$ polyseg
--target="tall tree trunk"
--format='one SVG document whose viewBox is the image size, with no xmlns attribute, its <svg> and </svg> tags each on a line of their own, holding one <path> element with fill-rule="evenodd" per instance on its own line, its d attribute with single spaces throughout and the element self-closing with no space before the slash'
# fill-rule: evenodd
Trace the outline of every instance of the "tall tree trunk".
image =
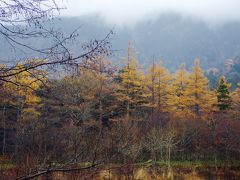
<svg viewBox="0 0 240 180">
<path fill-rule="evenodd" d="M 104 68 L 103 63 L 101 58 L 100 61 L 100 65 L 99 69 L 100 75 L 99 73 L 100 79 L 99 84 L 100 82 L 99 97 L 99 121 L 102 122 L 103 118 L 103 109 L 102 98 L 102 94 L 104 83 L 104 79 L 103 74 Z"/>
<path fill-rule="evenodd" d="M 156 153 L 155 149 L 154 151 L 153 149 L 151 155 L 152 153 L 152 160 L 154 165 L 156 165 L 157 158 Z"/>
<path fill-rule="evenodd" d="M 127 120 L 129 120 L 130 114 L 130 105 L 128 100 L 127 105 L 127 116 L 126 114 L 127 118 L 126 116 Z"/>
<path fill-rule="evenodd" d="M 217 131 L 217 123 L 214 119 L 212 126 L 212 130 L 213 134 L 212 133 L 213 138 L 212 136 L 213 142 L 214 160 L 215 169 L 217 170 L 217 145 L 216 140 L 217 134 L 216 129 Z"/>
<path fill-rule="evenodd" d="M 171 148 L 172 147 L 168 146 L 168 166 L 170 169 L 171 165 Z"/>
<path fill-rule="evenodd" d="M 102 103 L 101 96 L 100 94 L 99 107 L 99 122 L 102 122 L 103 118 L 103 110 Z"/>
<path fill-rule="evenodd" d="M 152 78 L 152 107 L 153 105 L 152 110 L 152 121 L 154 118 L 154 111 L 155 107 L 154 109 L 155 101 L 155 62 L 153 57 L 153 63 Z"/>
<path fill-rule="evenodd" d="M 161 113 L 162 111 L 162 105 L 161 102 L 162 104 L 161 99 L 161 89 L 162 91 L 161 82 L 161 78 L 160 80 L 161 76 L 160 74 L 158 77 L 159 78 L 158 83 L 158 90 L 157 88 L 158 94 L 158 109 Z"/>
<path fill-rule="evenodd" d="M 6 108 L 4 104 L 3 111 L 2 121 L 3 127 L 3 138 L 2 151 L 2 155 L 5 155 L 6 141 L 6 121 L 5 114 Z"/>
<path fill-rule="evenodd" d="M 20 135 L 19 130 L 20 132 L 19 127 L 20 129 L 19 124 L 19 122 L 21 114 L 21 104 L 17 109 L 17 117 L 15 129 L 16 129 L 15 145 L 15 155 L 19 154 L 18 153 L 18 147 L 19 141 L 18 143 Z"/>
</svg>

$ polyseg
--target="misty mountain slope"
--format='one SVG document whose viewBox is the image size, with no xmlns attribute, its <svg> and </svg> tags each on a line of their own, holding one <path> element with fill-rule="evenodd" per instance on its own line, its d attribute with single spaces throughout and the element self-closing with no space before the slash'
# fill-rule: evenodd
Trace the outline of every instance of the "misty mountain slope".
<svg viewBox="0 0 240 180">
<path fill-rule="evenodd" d="M 86 42 L 90 39 L 95 38 L 102 38 L 112 29 L 114 30 L 114 34 L 111 38 L 112 45 L 114 50 L 117 50 L 113 59 L 120 59 L 124 56 L 129 41 L 132 41 L 137 50 L 140 61 L 145 67 L 151 62 L 153 56 L 157 59 L 162 59 L 167 67 L 172 70 L 178 67 L 181 63 L 185 62 L 188 67 L 192 65 L 195 58 L 197 57 L 201 59 L 203 67 L 208 68 L 221 66 L 226 59 L 240 55 L 240 23 L 230 23 L 218 27 L 210 28 L 204 23 L 198 20 L 183 18 L 175 14 L 167 14 L 161 16 L 154 21 L 144 21 L 132 27 L 119 27 L 105 24 L 100 18 L 93 16 L 86 16 L 78 18 L 64 18 L 60 21 L 55 21 L 54 26 L 63 30 L 64 32 L 69 33 L 78 27 L 80 27 L 79 32 L 79 38 L 82 42 Z M 1 57 L 9 58 L 12 54 L 5 42 L 1 40 Z M 77 44 L 71 46 L 77 54 L 80 48 L 78 44 Z M 46 42 L 39 40 L 38 42 L 39 46 L 43 46 Z"/>
<path fill-rule="evenodd" d="M 240 24 L 230 24 L 220 27 L 216 29 L 211 29 L 205 24 L 200 22 L 196 22 L 189 20 L 184 20 L 179 17 L 163 16 L 159 20 L 152 23 L 144 24 L 140 24 L 132 33 L 137 45 L 140 52 L 147 58 L 153 55 L 160 58 L 164 60 L 165 64 L 169 67 L 173 66 L 178 65 L 182 62 L 186 62 L 188 66 L 192 64 L 193 60 L 198 57 L 202 60 L 202 64 L 207 67 L 215 66 L 222 63 L 226 58 L 230 58 L 238 55 L 240 51 L 240 36 L 236 36 L 240 31 Z"/>
</svg>

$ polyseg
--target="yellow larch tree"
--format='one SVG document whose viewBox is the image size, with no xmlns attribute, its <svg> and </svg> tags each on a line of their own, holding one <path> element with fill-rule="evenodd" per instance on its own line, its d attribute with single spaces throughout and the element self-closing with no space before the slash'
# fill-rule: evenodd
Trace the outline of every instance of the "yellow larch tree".
<svg viewBox="0 0 240 180">
<path fill-rule="evenodd" d="M 183 118 L 191 116 L 191 112 L 187 107 L 188 101 L 189 103 L 189 98 L 187 95 L 186 91 L 188 80 L 189 74 L 186 70 L 185 68 L 185 64 L 182 64 L 179 70 L 175 73 L 173 82 L 172 82 L 170 90 L 168 96 L 168 102 L 167 100 L 168 105 L 168 109 L 171 114 L 175 117 L 179 118 Z"/>
<path fill-rule="evenodd" d="M 203 115 L 207 115 L 208 113 L 212 108 L 213 103 L 214 99 L 214 95 L 209 89 L 209 84 L 208 80 L 205 76 L 203 71 L 200 66 L 200 60 L 196 59 L 194 63 L 194 66 L 190 75 L 189 76 L 187 83 L 186 90 L 187 102 L 186 104 L 191 112 L 192 112 L 194 118 L 199 118 L 200 120 L 202 116 L 203 118 Z"/>
<path fill-rule="evenodd" d="M 39 88 L 43 81 L 45 81 L 45 72 L 41 70 L 27 70 L 10 77 L 6 79 L 8 82 L 4 83 L 4 87 L 3 87 L 6 92 L 12 96 L 10 103 L 15 106 L 18 107 L 18 120 L 25 120 L 37 118 L 40 115 L 36 108 L 39 104 L 41 100 L 36 94 L 36 90 Z M 20 69 L 24 69 L 24 67 L 20 64 L 18 64 L 12 71 L 12 73 L 20 71 L 18 70 Z"/>
<path fill-rule="evenodd" d="M 146 80 L 143 72 L 140 68 L 139 66 L 135 55 L 133 55 L 133 51 L 130 46 L 128 49 L 127 63 L 120 71 L 118 77 L 118 86 L 116 95 L 118 100 L 120 101 L 124 111 L 126 112 L 127 119 L 129 119 L 130 113 L 134 110 L 135 110 L 149 106 L 149 103 L 147 102 L 148 96 L 146 89 L 145 80 Z"/>
<path fill-rule="evenodd" d="M 158 111 L 163 112 L 167 111 L 168 107 L 167 101 L 169 92 L 170 90 L 170 86 L 172 78 L 172 76 L 168 70 L 164 67 L 162 66 L 162 62 L 156 64 L 155 63 L 149 68 L 148 73 L 148 77 L 147 75 L 148 81 L 147 85 L 148 83 L 149 94 L 151 94 L 150 98 L 151 106 L 157 109 Z"/>
<path fill-rule="evenodd" d="M 232 105 L 233 113 L 237 115 L 235 116 L 238 117 L 240 113 L 240 84 L 238 84 L 238 86 L 235 90 L 231 95 L 232 95 Z"/>
<path fill-rule="evenodd" d="M 116 107 L 115 106 L 112 101 L 113 95 L 113 89 L 115 88 L 115 84 L 113 82 L 113 75 L 115 72 L 116 67 L 108 60 L 106 56 L 100 56 L 98 59 L 97 63 L 94 64 L 96 69 L 93 73 L 95 74 L 94 78 L 96 82 L 96 90 L 95 97 L 96 109 L 95 113 L 96 113 L 100 122 L 102 122 L 107 119 Z"/>
</svg>

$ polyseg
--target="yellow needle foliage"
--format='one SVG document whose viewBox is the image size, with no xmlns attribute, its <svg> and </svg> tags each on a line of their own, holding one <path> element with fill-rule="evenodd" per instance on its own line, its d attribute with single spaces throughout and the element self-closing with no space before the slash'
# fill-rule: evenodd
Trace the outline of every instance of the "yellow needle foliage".
<svg viewBox="0 0 240 180">
<path fill-rule="evenodd" d="M 148 80 L 149 94 L 151 94 L 151 98 L 152 102 L 151 103 L 152 107 L 156 107 L 158 111 L 159 111 L 163 112 L 168 110 L 168 103 L 167 105 L 168 95 L 170 90 L 170 86 L 172 78 L 172 76 L 168 70 L 162 66 L 162 64 L 161 62 L 155 65 L 154 63 L 149 69 L 148 72 L 148 77 L 147 75 Z"/>
<path fill-rule="evenodd" d="M 200 66 L 200 60 L 196 59 L 191 73 L 188 78 L 186 85 L 186 94 L 187 98 L 186 103 L 188 109 L 192 114 L 194 118 L 202 118 L 203 116 L 208 114 L 209 110 L 211 110 L 213 103 L 214 105 L 214 100 L 213 93 L 209 89 L 209 84 L 208 80 L 205 76 L 203 71 Z"/>
<path fill-rule="evenodd" d="M 239 109 L 240 105 L 240 84 L 238 84 L 238 87 L 236 89 L 232 94 L 232 106 L 234 113 L 236 113 L 238 116 L 240 113 L 240 107 Z"/>
<path fill-rule="evenodd" d="M 121 71 L 119 75 L 120 82 L 116 94 L 119 101 L 125 104 L 126 108 L 125 106 L 126 112 L 128 117 L 130 112 L 130 111 L 139 107 L 144 107 L 149 105 L 147 101 L 148 95 L 146 91 L 145 80 L 146 80 L 143 71 L 140 70 L 136 59 L 132 58 L 128 60 L 127 64 Z"/>
<path fill-rule="evenodd" d="M 190 100 L 188 96 L 187 95 L 187 86 L 189 75 L 190 74 L 186 71 L 185 66 L 186 65 L 182 64 L 180 69 L 175 73 L 174 79 L 170 87 L 169 95 L 168 96 L 168 109 L 170 113 L 174 116 L 178 118 L 184 117 L 189 117 L 191 116 L 191 112 L 188 108 L 188 103 Z"/>
<path fill-rule="evenodd" d="M 21 112 L 21 117 L 19 118 L 25 120 L 29 119 L 33 119 L 39 116 L 40 115 L 38 111 L 36 109 L 39 104 L 40 104 L 41 100 L 38 96 L 37 96 L 35 91 L 39 88 L 43 81 L 45 81 L 44 74 L 45 76 L 45 72 L 40 70 L 26 70 L 7 79 L 8 83 L 4 83 L 3 87 L 5 92 L 12 95 L 10 102 L 12 105 L 18 107 L 18 111 Z M 23 65 L 21 64 L 17 64 L 17 66 L 12 69 L 11 73 L 19 72 L 19 70 L 24 69 Z"/>
</svg>

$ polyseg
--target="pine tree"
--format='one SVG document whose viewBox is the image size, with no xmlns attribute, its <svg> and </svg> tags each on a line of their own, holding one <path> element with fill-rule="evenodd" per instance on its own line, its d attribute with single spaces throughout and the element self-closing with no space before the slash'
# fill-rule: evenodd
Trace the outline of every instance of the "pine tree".
<svg viewBox="0 0 240 180">
<path fill-rule="evenodd" d="M 218 83 L 217 92 L 217 101 L 218 101 L 217 105 L 218 109 L 222 111 L 222 110 L 226 110 L 230 109 L 231 105 L 231 96 L 229 90 L 229 88 L 231 85 L 227 83 L 227 82 L 224 76 L 222 76 L 219 81 Z"/>
</svg>

